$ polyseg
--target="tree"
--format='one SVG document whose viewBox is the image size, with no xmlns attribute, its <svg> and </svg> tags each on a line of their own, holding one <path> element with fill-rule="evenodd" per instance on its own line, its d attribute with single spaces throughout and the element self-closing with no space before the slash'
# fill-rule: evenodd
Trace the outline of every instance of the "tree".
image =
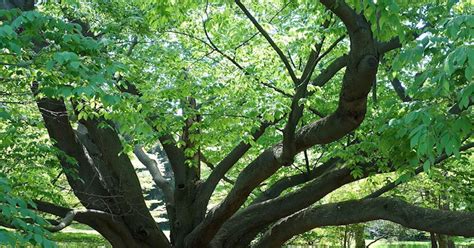
<svg viewBox="0 0 474 248">
<path fill-rule="evenodd" d="M 379 219 L 389 220 L 411 228 L 447 235 L 474 236 L 473 212 L 439 210 L 416 206 L 400 199 L 380 196 L 420 173 L 444 169 L 443 164 L 464 160 L 472 167 L 469 150 L 472 146 L 472 112 L 468 110 L 473 101 L 474 50 L 471 44 L 473 23 L 472 6 L 467 2 L 434 4 L 427 0 L 409 4 L 404 1 L 264 1 L 260 3 L 183 1 L 67 1 L 58 5 L 49 1 L 10 0 L 2 2 L 0 41 L 2 45 L 1 89 L 5 96 L 1 106 L 2 126 L 31 124 L 40 112 L 42 123 L 35 122 L 31 132 L 47 131 L 50 141 L 41 141 L 49 145 L 44 154 L 58 158 L 50 167 L 59 168 L 84 210 L 57 205 L 62 201 L 51 197 L 35 200 L 37 210 L 63 218 L 55 231 L 59 231 L 74 220 L 94 228 L 115 247 L 245 247 L 278 247 L 295 235 L 321 226 L 354 224 Z M 170 240 L 159 228 L 146 206 L 138 178 L 131 162 L 132 153 L 148 168 L 156 185 L 163 193 L 170 225 Z M 323 204 L 323 198 L 343 186 L 389 173 L 401 176 L 363 198 Z M 28 150 L 38 142 L 27 136 L 25 144 L 11 142 L 5 145 L 5 158 L 21 158 L 18 168 L 32 168 L 26 153 L 11 153 L 12 147 L 34 153 L 36 161 L 45 161 L 42 151 Z M 172 167 L 173 181 L 167 181 L 145 151 L 160 142 Z M 24 109 L 15 110 L 15 104 L 25 104 Z M 5 134 L 11 141 L 17 132 Z M 11 160 L 5 170 L 15 167 Z"/>
</svg>

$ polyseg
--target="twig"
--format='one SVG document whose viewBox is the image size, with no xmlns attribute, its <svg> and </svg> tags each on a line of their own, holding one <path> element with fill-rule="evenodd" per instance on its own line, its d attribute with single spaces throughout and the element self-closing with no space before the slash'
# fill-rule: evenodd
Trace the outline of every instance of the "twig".
<svg viewBox="0 0 474 248">
<path fill-rule="evenodd" d="M 248 18 L 254 25 L 265 38 L 276 52 L 284 64 L 294 83 L 297 83 L 299 80 L 296 76 L 288 60 L 282 51 L 276 44 L 270 36 L 258 22 L 247 9 L 241 2 L 240 0 L 235 0 L 236 3 Z"/>
</svg>

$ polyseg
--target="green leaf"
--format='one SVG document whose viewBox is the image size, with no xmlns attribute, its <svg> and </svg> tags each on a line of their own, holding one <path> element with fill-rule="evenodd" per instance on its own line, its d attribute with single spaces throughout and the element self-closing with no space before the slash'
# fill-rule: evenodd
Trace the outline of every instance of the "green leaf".
<svg viewBox="0 0 474 248">
<path fill-rule="evenodd" d="M 413 148 L 419 144 L 419 140 L 422 134 L 422 132 L 417 132 L 410 140 L 410 147 Z"/>
<path fill-rule="evenodd" d="M 0 27 L 0 38 L 5 38 L 3 39 L 11 40 L 16 37 L 17 34 L 16 33 L 12 28 L 10 25 L 3 25 L 1 26 Z"/>
<path fill-rule="evenodd" d="M 33 236 L 34 236 L 34 240 L 35 240 L 37 244 L 42 244 L 44 239 L 41 235 L 35 233 Z"/>
<path fill-rule="evenodd" d="M 76 69 L 78 69 L 80 67 L 81 63 L 78 61 L 74 61 L 70 63 L 71 68 Z"/>
<path fill-rule="evenodd" d="M 430 173 L 431 164 L 429 160 L 426 160 L 423 164 L 423 171 L 427 173 Z"/>
<path fill-rule="evenodd" d="M 413 177 L 409 174 L 407 173 L 402 175 L 394 182 L 399 183 L 404 183 L 410 180 Z"/>
<path fill-rule="evenodd" d="M 3 120 L 1 119 L 6 120 L 11 119 L 11 117 L 10 113 L 3 108 L 0 107 L 0 120 Z"/>
</svg>

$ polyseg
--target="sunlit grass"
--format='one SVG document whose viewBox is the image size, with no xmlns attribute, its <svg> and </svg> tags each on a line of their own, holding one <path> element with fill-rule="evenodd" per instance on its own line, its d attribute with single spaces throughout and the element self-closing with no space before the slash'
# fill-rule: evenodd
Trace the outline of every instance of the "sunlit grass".
<svg viewBox="0 0 474 248">
<path fill-rule="evenodd" d="M 53 242 L 54 240 L 59 247 L 76 248 L 99 248 L 112 247 L 104 238 L 99 235 L 95 234 L 77 233 L 55 233 L 52 238 Z"/>
</svg>

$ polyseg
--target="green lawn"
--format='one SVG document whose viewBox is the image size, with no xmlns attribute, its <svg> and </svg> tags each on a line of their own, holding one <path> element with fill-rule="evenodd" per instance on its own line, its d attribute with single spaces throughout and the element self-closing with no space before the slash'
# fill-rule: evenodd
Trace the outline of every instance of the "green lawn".
<svg viewBox="0 0 474 248">
<path fill-rule="evenodd" d="M 94 234 L 76 233 L 55 233 L 51 239 L 56 242 L 59 247 L 76 248 L 86 248 L 107 247 L 112 247 L 106 240 L 99 235 Z"/>
<path fill-rule="evenodd" d="M 369 247 L 378 248 L 426 248 L 430 247 L 430 243 L 428 242 L 410 242 L 404 241 L 406 242 L 397 242 L 389 243 L 375 244 Z"/>
<path fill-rule="evenodd" d="M 429 241 L 400 241 L 398 242 L 379 242 L 375 244 L 370 246 L 372 248 L 427 248 L 431 247 L 431 245 Z M 474 248 L 474 240 L 468 239 L 458 239 L 460 240 L 455 240 L 456 246 L 458 248 Z"/>
</svg>

